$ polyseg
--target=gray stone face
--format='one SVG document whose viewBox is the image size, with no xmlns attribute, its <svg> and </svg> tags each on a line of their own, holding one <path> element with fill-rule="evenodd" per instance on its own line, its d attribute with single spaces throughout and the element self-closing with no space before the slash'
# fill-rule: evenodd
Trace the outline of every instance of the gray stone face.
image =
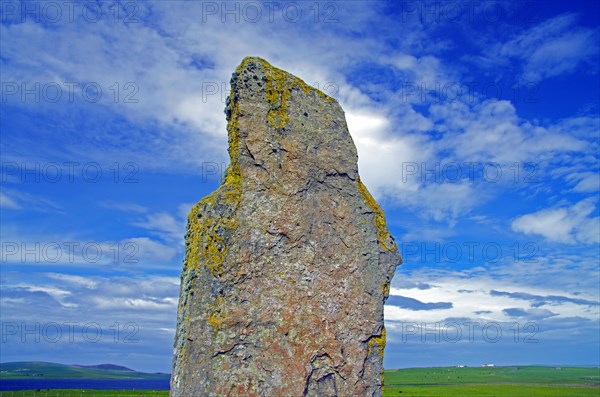
<svg viewBox="0 0 600 397">
<path fill-rule="evenodd" d="M 356 149 L 347 128 L 343 110 L 335 100 L 305 84 L 302 80 L 258 58 L 249 57 L 244 59 L 231 78 L 231 97 L 226 106 L 231 163 L 219 189 L 196 204 L 189 213 L 171 384 L 171 397 L 211 396 L 381 396 L 383 386 L 383 351 L 385 344 L 383 307 L 395 269 L 402 262 L 396 246 L 386 226 L 383 212 L 359 179 Z"/>
</svg>

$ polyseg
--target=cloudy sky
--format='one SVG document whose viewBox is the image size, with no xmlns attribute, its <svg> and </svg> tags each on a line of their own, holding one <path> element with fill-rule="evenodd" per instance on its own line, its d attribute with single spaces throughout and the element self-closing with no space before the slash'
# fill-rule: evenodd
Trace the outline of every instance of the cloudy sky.
<svg viewBox="0 0 600 397">
<path fill-rule="evenodd" d="M 260 56 L 331 95 L 341 103 L 358 150 L 360 176 L 385 209 L 389 227 L 399 243 L 405 262 L 397 271 L 385 311 L 388 340 L 385 368 L 487 363 L 596 365 L 600 364 L 599 179 L 599 3 L 594 1 L 455 1 L 433 2 L 401 1 L 192 2 L 168 1 L 1 1 L 1 127 L 1 361 L 34 360 L 84 364 L 115 363 L 146 371 L 170 371 L 186 214 L 194 203 L 216 188 L 227 161 L 224 108 L 230 74 L 246 55 Z"/>
</svg>

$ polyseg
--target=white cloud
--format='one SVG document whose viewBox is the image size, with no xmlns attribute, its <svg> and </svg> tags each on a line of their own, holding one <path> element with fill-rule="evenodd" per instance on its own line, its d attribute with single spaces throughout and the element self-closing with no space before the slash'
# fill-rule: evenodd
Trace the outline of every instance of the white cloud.
<svg viewBox="0 0 600 397">
<path fill-rule="evenodd" d="M 0 192 L 0 208 L 5 209 L 20 209 L 21 207 L 16 201 L 7 195 L 3 192 Z"/>
<path fill-rule="evenodd" d="M 434 268 L 404 272 L 405 265 L 399 268 L 396 276 L 393 280 L 390 294 L 403 296 L 425 302 L 452 302 L 453 308 L 441 310 L 423 310 L 417 311 L 385 305 L 385 320 L 419 323 L 424 322 L 428 323 L 441 322 L 449 318 L 478 319 L 485 321 L 504 322 L 511 321 L 515 313 L 539 319 L 552 312 L 556 318 L 563 319 L 578 317 L 595 321 L 600 313 L 600 306 L 584 304 L 587 302 L 599 302 L 597 265 L 593 256 L 566 259 L 561 253 L 558 259 L 541 258 L 533 263 L 514 262 L 504 263 L 488 268 L 457 270 L 450 269 L 438 270 Z M 415 288 L 410 284 L 425 285 L 429 288 Z M 504 311 L 512 308 L 520 309 L 516 311 Z M 534 301 L 531 297 L 540 297 Z"/>
<path fill-rule="evenodd" d="M 551 241 L 556 242 L 572 244 L 578 243 L 589 244 L 597 244 L 600 240 L 600 217 L 589 217 L 595 211 L 597 199 L 589 198 L 581 201 L 571 206 L 564 206 L 556 208 L 545 209 L 534 213 L 524 215 L 514 219 L 511 225 L 514 231 L 521 232 L 530 235 L 539 235 Z"/>
<path fill-rule="evenodd" d="M 412 209 L 423 218 L 454 225 L 459 218 L 493 197 L 509 186 L 527 188 L 554 169 L 560 161 L 573 165 L 584 160 L 572 160 L 585 156 L 589 157 L 581 167 L 588 170 L 597 162 L 594 152 L 598 118 L 577 117 L 564 119 L 543 126 L 519 117 L 514 103 L 506 100 L 487 100 L 478 96 L 431 104 L 428 116 L 414 110 L 408 103 L 391 100 L 388 104 L 376 103 L 360 93 L 351 96 L 346 93 L 357 91 L 342 84 L 340 92 L 349 128 L 358 150 L 360 176 L 376 197 Z M 417 166 L 417 170 L 433 169 L 447 165 L 464 163 L 494 164 L 502 174 L 498 183 L 473 183 L 472 177 L 447 183 L 442 172 L 435 172 L 441 183 L 429 182 L 422 172 L 411 175 L 408 168 Z M 572 170 L 555 176 L 573 181 L 578 191 L 594 189 L 594 181 L 591 175 L 568 175 L 576 171 Z M 401 56 L 396 60 L 401 68 L 409 70 L 417 69 L 414 74 L 425 73 L 428 69 L 418 72 L 419 64 L 415 57 Z M 448 66 L 435 62 L 436 72 L 420 78 L 450 81 Z M 463 167 L 463 177 L 470 171 Z M 481 165 L 474 171 L 481 173 Z M 574 182 L 579 176 L 581 183 Z"/>
<path fill-rule="evenodd" d="M 8 319 L 19 318 L 28 314 L 30 305 L 35 299 L 34 294 L 39 292 L 47 294 L 60 303 L 64 307 L 76 307 L 86 311 L 88 318 L 97 318 L 106 310 L 115 310 L 115 312 L 105 312 L 109 315 L 114 314 L 127 314 L 123 318 L 132 321 L 144 322 L 144 310 L 158 311 L 162 314 L 156 318 L 147 320 L 158 320 L 166 327 L 172 326 L 175 319 L 176 308 L 178 301 L 179 279 L 175 277 L 168 277 L 156 275 L 120 277 L 114 276 L 109 277 L 97 275 L 92 278 L 63 273 L 36 274 L 31 282 L 18 281 L 29 277 L 24 273 L 14 272 L 5 278 L 3 288 L 7 298 L 24 302 L 20 310 L 14 307 L 2 315 Z M 55 316 L 76 316 L 81 315 L 81 311 L 76 312 L 62 313 L 59 307 L 49 308 L 47 313 L 37 312 L 33 304 L 31 312 L 38 315 L 39 321 L 48 320 Z"/>
<path fill-rule="evenodd" d="M 388 199 L 393 203 L 417 209 L 422 217 L 453 224 L 458 216 L 470 210 L 484 195 L 475 195 L 471 184 L 467 182 L 455 183 L 428 183 L 420 172 L 413 172 L 414 170 L 433 166 L 436 154 L 434 146 L 423 132 L 433 124 L 423 118 L 421 125 L 407 120 L 410 115 L 402 121 L 391 123 L 389 118 L 375 111 L 351 110 L 346 115 L 348 125 L 359 154 L 359 168 L 361 177 L 376 198 Z"/>
<path fill-rule="evenodd" d="M 69 274 L 55 273 L 49 273 L 48 276 L 49 278 L 57 280 L 64 281 L 68 283 L 86 287 L 87 288 L 92 289 L 96 288 L 98 283 L 93 278 Z"/>
<path fill-rule="evenodd" d="M 521 78 L 523 82 L 537 82 L 545 78 L 556 76 L 573 71 L 578 66 L 593 59 L 598 50 L 597 39 L 597 33 L 593 29 L 576 27 L 576 16 L 572 14 L 564 14 L 545 21 L 512 39 L 495 50 L 499 56 L 503 56 L 516 58 L 523 62 L 523 68 Z"/>
<path fill-rule="evenodd" d="M 166 243 L 146 237 L 136 237 L 128 238 L 118 241 L 83 241 L 67 236 L 57 236 L 53 238 L 49 236 L 40 236 L 40 240 L 35 240 L 35 236 L 21 236 L 14 232 L 3 236 L 2 253 L 2 263 L 9 265 L 44 266 L 52 269 L 58 266 L 68 266 L 72 267 L 89 266 L 95 269 L 100 269 L 105 266 L 115 269 L 134 271 L 141 268 L 147 271 L 163 268 L 171 268 L 171 261 L 177 254 L 181 252 L 182 244 Z M 63 281 L 77 282 L 75 278 L 67 279 L 61 276 Z M 183 232 L 177 236 L 183 241 Z M 81 278 L 79 282 L 85 282 Z"/>
<path fill-rule="evenodd" d="M 439 90 L 447 85 L 447 83 L 457 81 L 451 77 L 450 69 L 437 58 L 433 56 L 429 55 L 418 57 L 408 54 L 399 54 L 390 58 L 389 61 L 398 71 L 407 72 L 409 76 L 404 83 L 408 83 L 415 84 L 415 89 L 420 87 L 423 91 L 432 90 Z"/>
<path fill-rule="evenodd" d="M 143 213 L 149 210 L 145 207 L 135 203 L 117 202 L 107 200 L 99 202 L 102 207 L 124 212 Z"/>
<path fill-rule="evenodd" d="M 169 310 L 173 311 L 176 310 L 177 304 L 177 300 L 175 301 L 167 299 L 162 299 L 158 300 L 154 299 L 128 298 L 111 298 L 103 296 L 96 296 L 91 299 L 98 308 L 103 309 L 117 310 L 122 309 L 130 309 L 137 310 L 135 309 L 150 310 Z"/>
<path fill-rule="evenodd" d="M 2 192 L 0 192 L 0 208 L 6 210 L 22 210 L 26 208 L 29 210 L 44 212 L 51 211 L 62 211 L 61 206 L 54 202 L 38 195 L 29 194 L 13 188 L 7 188 L 3 186 Z"/>
<path fill-rule="evenodd" d="M 394 114 L 386 114 L 384 109 L 374 109 L 363 96 L 349 102 L 346 116 L 349 128 L 358 151 L 360 176 L 376 197 L 413 209 L 423 218 L 454 225 L 459 218 L 511 185 L 527 187 L 534 181 L 538 181 L 548 167 L 554 167 L 559 155 L 576 156 L 594 152 L 590 123 L 566 119 L 546 127 L 535 125 L 518 117 L 514 104 L 505 100 L 487 100 L 471 103 L 461 101 L 433 104 L 430 108 L 430 114 L 427 118 L 405 105 Z M 480 177 L 483 165 L 494 163 L 490 176 L 481 183 L 470 176 L 469 164 L 480 164 L 472 171 Z M 440 170 L 450 164 L 460 164 L 462 179 L 454 182 Z M 592 176 L 588 175 L 578 186 L 578 190 L 594 188 Z M 573 179 L 577 177 L 571 170 L 558 176 Z M 430 131 L 440 131 L 442 137 L 434 140 Z M 434 175 L 428 179 L 426 170 L 434 170 Z M 495 172 L 500 172 L 498 183 L 494 182 Z"/>
<path fill-rule="evenodd" d="M 600 190 L 600 177 L 597 173 L 591 172 L 587 172 L 577 173 L 577 172 L 569 175 L 566 179 L 570 182 L 574 181 L 576 183 L 573 189 L 574 192 L 585 193 L 591 193 L 596 192 Z"/>
<path fill-rule="evenodd" d="M 32 292 L 41 292 L 46 294 L 53 298 L 56 301 L 63 307 L 68 308 L 74 308 L 79 306 L 75 303 L 67 302 L 66 298 L 72 295 L 71 291 L 69 291 L 56 287 L 43 285 L 45 286 L 23 283 L 16 285 L 17 288 L 21 288 L 27 291 Z"/>
<path fill-rule="evenodd" d="M 3 307 L 7 305 L 16 306 L 20 306 L 24 304 L 25 303 L 25 299 L 23 298 L 0 298 L 0 303 Z"/>
<path fill-rule="evenodd" d="M 517 162 L 538 162 L 558 152 L 576 152 L 588 150 L 588 143 L 584 140 L 554 129 L 535 126 L 518 117 L 514 104 L 505 100 L 487 100 L 473 105 L 458 102 L 436 105 L 432 106 L 432 113 L 438 127 L 449 138 L 443 142 L 453 148 L 457 157 L 463 161 L 478 162 L 512 163 Z"/>
<path fill-rule="evenodd" d="M 346 115 L 349 130 L 357 147 L 359 158 L 359 169 L 361 177 L 376 196 L 383 194 L 387 188 L 396 193 L 400 191 L 417 191 L 418 183 L 403 180 L 402 175 L 398 171 L 403 169 L 403 163 L 420 163 L 428 154 L 422 150 L 423 137 L 407 135 L 391 135 L 390 130 L 390 120 L 385 116 L 372 111 L 355 111 L 349 110 Z"/>
<path fill-rule="evenodd" d="M 125 248 L 125 243 L 129 243 L 133 244 L 134 249 L 127 249 L 127 252 L 123 252 L 123 255 L 127 255 L 134 264 L 133 266 L 138 266 L 147 262 L 153 263 L 164 263 L 169 261 L 178 253 L 180 248 L 179 245 L 169 244 L 165 244 L 146 237 L 135 237 L 127 239 L 123 245 Z M 183 234 L 178 234 L 179 239 L 183 240 Z"/>
<path fill-rule="evenodd" d="M 181 240 L 185 230 L 186 218 L 176 218 L 169 214 L 164 212 L 154 213 L 146 215 L 144 220 L 133 222 L 132 225 L 141 228 L 146 229 L 159 236 L 166 241 L 174 241 L 176 242 Z"/>
</svg>

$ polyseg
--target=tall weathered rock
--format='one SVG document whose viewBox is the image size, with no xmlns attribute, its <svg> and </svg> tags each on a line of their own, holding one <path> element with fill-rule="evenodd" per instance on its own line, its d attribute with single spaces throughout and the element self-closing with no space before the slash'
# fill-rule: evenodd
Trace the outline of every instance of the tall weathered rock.
<svg viewBox="0 0 600 397">
<path fill-rule="evenodd" d="M 357 153 L 346 124 L 343 110 L 334 99 L 311 87 L 298 78 L 258 58 L 245 58 L 231 78 L 231 95 L 226 108 L 231 163 L 219 189 L 196 204 L 189 213 L 184 264 L 182 275 L 171 389 L 172 397 L 221 396 L 380 396 L 383 385 L 383 353 L 386 338 L 383 320 L 383 307 L 396 266 L 401 262 L 397 247 L 386 226 L 384 214 L 360 180 L 357 171 Z"/>
</svg>

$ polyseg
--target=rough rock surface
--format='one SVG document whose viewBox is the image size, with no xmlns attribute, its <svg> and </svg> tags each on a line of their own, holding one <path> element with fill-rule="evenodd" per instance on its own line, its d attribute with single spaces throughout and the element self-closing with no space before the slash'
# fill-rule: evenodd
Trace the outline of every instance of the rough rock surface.
<svg viewBox="0 0 600 397">
<path fill-rule="evenodd" d="M 180 296 L 171 387 L 172 397 L 219 396 L 381 396 L 383 387 L 383 353 L 386 339 L 383 318 L 383 307 L 396 266 L 401 262 L 397 247 L 386 226 L 383 212 L 360 181 L 357 168 L 357 152 L 347 128 L 343 110 L 334 99 L 311 87 L 298 78 L 258 58 L 250 57 L 244 59 L 231 78 L 231 95 L 226 108 L 231 163 L 219 189 L 196 204 L 189 213 Z"/>
</svg>

